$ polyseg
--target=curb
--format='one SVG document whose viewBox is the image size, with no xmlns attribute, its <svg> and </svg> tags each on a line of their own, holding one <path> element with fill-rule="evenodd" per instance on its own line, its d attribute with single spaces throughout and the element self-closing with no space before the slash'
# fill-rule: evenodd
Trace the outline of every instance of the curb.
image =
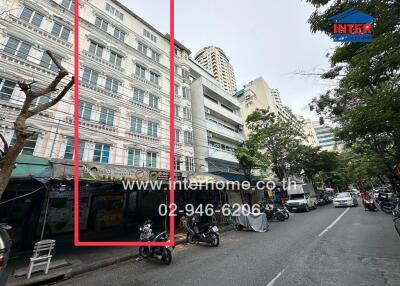
<svg viewBox="0 0 400 286">
<path fill-rule="evenodd" d="M 122 255 L 117 257 L 113 257 L 89 264 L 82 264 L 78 266 L 70 268 L 62 272 L 65 275 L 60 275 L 60 272 L 52 274 L 54 275 L 49 274 L 40 278 L 27 280 L 25 279 L 21 281 L 9 281 L 10 285 L 14 286 L 31 285 L 39 285 L 39 283 L 44 283 L 57 277 L 64 277 L 60 281 L 68 280 L 75 276 L 76 276 L 102 268 L 115 264 L 139 257 L 139 253 L 128 253 L 130 254 Z M 221 227 L 219 232 L 222 233 L 230 231 L 235 228 L 231 225 L 227 225 L 229 226 Z M 175 245 L 179 245 L 186 242 L 186 237 L 180 237 L 175 240 Z M 53 274 L 57 274 L 56 276 Z"/>
</svg>

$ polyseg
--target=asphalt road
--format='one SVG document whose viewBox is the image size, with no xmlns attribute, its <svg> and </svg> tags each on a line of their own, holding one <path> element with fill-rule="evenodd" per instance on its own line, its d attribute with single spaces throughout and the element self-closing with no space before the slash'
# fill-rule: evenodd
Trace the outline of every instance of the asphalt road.
<svg viewBox="0 0 400 286">
<path fill-rule="evenodd" d="M 204 246 L 184 245 L 178 246 L 170 266 L 166 266 L 150 261 L 129 261 L 91 272 L 57 284 L 58 285 L 107 285 L 120 286 L 165 285 L 210 285 L 214 286 L 225 285 L 260 285 L 264 286 L 283 285 L 400 285 L 400 238 L 395 231 L 390 216 L 381 212 L 372 213 L 364 211 L 362 207 L 334 209 L 332 204 L 307 213 L 295 213 L 287 222 L 271 222 L 270 232 L 264 233 L 257 233 L 246 231 L 233 231 L 221 234 L 221 245 L 217 248 Z"/>
</svg>

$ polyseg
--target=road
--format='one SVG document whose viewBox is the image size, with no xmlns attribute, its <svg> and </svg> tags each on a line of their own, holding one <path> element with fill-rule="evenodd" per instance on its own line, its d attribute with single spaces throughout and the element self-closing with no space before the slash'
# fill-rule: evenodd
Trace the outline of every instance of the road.
<svg viewBox="0 0 400 286">
<path fill-rule="evenodd" d="M 129 261 L 84 274 L 57 284 L 58 286 L 65 285 L 111 285 L 116 286 L 171 285 L 214 285 L 260 285 L 264 286 L 281 285 L 400 285 L 400 238 L 395 231 L 390 216 L 381 212 L 372 213 L 366 212 L 360 207 L 334 209 L 332 204 L 307 213 L 295 213 L 287 222 L 271 222 L 271 230 L 266 233 L 257 233 L 245 231 L 233 231 L 221 234 L 221 245 L 217 249 L 205 246 L 185 245 L 178 246 L 170 266 L 165 266 L 149 261 Z"/>
</svg>

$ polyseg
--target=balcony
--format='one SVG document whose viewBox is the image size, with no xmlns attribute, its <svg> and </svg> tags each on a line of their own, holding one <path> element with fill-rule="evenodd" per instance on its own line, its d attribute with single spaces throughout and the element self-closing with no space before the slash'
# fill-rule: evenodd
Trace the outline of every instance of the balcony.
<svg viewBox="0 0 400 286">
<path fill-rule="evenodd" d="M 209 152 L 209 158 L 232 162 L 234 163 L 238 163 L 238 161 L 234 154 L 230 152 L 210 147 L 208 148 Z"/>
<path fill-rule="evenodd" d="M 155 144 L 160 144 L 160 138 L 158 137 L 154 137 L 147 135 L 143 133 L 138 133 L 129 131 L 125 133 L 129 136 L 127 137 L 135 140 L 139 140 L 152 143 Z"/>
<path fill-rule="evenodd" d="M 220 125 L 216 123 L 212 122 L 208 120 L 207 123 L 207 130 L 211 131 L 211 132 L 223 137 L 228 140 L 234 140 L 232 141 L 242 142 L 244 141 L 244 137 L 243 134 L 235 132 Z"/>
<path fill-rule="evenodd" d="M 207 98 L 204 98 L 204 102 L 205 106 L 206 107 L 218 114 L 223 116 L 223 117 L 227 118 L 233 122 L 240 125 L 243 125 L 243 121 L 241 117 L 229 111 L 216 103 L 212 101 Z"/>
<path fill-rule="evenodd" d="M 79 119 L 79 126 L 94 130 L 98 130 L 108 132 L 116 133 L 117 129 L 115 126 L 111 126 L 94 121 L 87 121 Z M 67 116 L 66 118 L 66 122 L 72 125 L 73 123 L 74 125 L 74 118 L 71 116 Z"/>
</svg>

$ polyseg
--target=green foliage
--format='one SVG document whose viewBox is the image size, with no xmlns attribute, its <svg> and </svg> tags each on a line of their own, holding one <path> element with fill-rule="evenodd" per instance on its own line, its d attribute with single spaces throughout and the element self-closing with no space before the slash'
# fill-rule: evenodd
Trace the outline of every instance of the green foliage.
<svg viewBox="0 0 400 286">
<path fill-rule="evenodd" d="M 336 135 L 348 146 L 357 146 L 364 154 L 361 158 L 356 157 L 363 168 L 356 168 L 364 175 L 386 175 L 392 182 L 394 187 L 399 189 L 400 176 L 393 170 L 400 162 L 400 51 L 400 1 L 383 1 L 379 0 L 361 1 L 353 1 L 347 0 L 341 1 L 307 0 L 317 8 L 323 6 L 323 9 L 318 9 L 309 17 L 312 32 L 322 32 L 331 35 L 331 28 L 328 18 L 349 8 L 354 8 L 366 13 L 375 18 L 372 28 L 373 41 L 368 43 L 344 43 L 337 47 L 330 58 L 332 68 L 321 77 L 326 78 L 339 79 L 338 87 L 333 89 L 313 100 L 312 104 L 313 108 L 320 116 L 328 118 L 337 125 Z M 370 165 L 365 162 L 366 158 L 379 164 L 379 172 L 372 172 Z"/>
</svg>

